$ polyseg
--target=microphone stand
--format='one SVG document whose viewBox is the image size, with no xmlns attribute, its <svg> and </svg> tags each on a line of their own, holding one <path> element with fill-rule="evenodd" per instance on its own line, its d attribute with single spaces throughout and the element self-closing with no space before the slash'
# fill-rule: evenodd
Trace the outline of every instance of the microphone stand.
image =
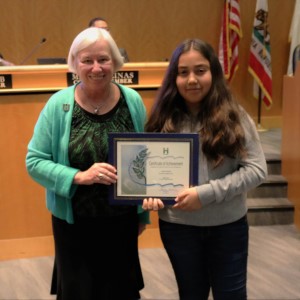
<svg viewBox="0 0 300 300">
<path fill-rule="evenodd" d="M 21 62 L 20 65 L 23 65 L 35 52 L 39 49 L 42 44 L 46 42 L 46 38 L 42 38 L 40 41 L 31 51 Z"/>
</svg>

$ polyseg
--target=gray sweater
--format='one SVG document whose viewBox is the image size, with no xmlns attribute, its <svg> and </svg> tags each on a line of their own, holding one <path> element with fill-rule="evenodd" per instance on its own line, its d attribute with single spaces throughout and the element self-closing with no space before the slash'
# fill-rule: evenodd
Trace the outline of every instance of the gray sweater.
<svg viewBox="0 0 300 300">
<path fill-rule="evenodd" d="M 163 220 L 168 222 L 199 226 L 212 226 L 225 224 L 233 222 L 244 216 L 247 212 L 246 198 L 248 191 L 254 188 L 264 181 L 267 175 L 267 168 L 265 158 L 254 122 L 246 112 L 242 110 L 242 124 L 245 132 L 247 156 L 243 159 L 234 159 L 226 157 L 222 164 L 215 168 L 207 160 L 201 150 L 201 138 L 200 138 L 199 179 L 199 184 L 196 188 L 202 205 L 201 209 L 191 212 L 182 211 L 177 209 L 172 209 L 172 206 L 166 206 L 163 210 L 159 211 L 159 217 Z M 182 132 L 191 132 L 190 127 L 195 133 L 197 128 L 199 129 L 199 124 L 191 126 L 191 122 L 183 127 Z"/>
</svg>

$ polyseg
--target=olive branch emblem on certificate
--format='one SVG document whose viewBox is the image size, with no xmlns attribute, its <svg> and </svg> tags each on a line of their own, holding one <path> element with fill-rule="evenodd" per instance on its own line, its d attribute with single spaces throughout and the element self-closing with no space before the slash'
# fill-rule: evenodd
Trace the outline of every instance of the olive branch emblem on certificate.
<svg viewBox="0 0 300 300">
<path fill-rule="evenodd" d="M 150 154 L 150 152 L 148 152 L 148 148 L 145 149 L 140 151 L 136 157 L 136 159 L 132 161 L 132 169 L 138 179 L 143 179 L 145 185 L 147 184 L 146 171 L 146 162 L 147 158 Z"/>
</svg>

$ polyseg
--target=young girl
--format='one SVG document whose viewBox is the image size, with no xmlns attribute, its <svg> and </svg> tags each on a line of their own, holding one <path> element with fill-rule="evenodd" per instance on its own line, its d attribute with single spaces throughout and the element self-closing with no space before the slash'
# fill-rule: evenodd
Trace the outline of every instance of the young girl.
<svg viewBox="0 0 300 300">
<path fill-rule="evenodd" d="M 227 86 L 218 58 L 209 44 L 197 39 L 189 39 L 180 44 L 173 53 L 160 90 L 146 126 L 148 132 L 186 133 L 190 132 L 199 133 L 200 144 L 198 173 L 199 177 L 198 185 L 184 190 L 175 197 L 176 205 L 166 207 L 160 199 L 150 199 L 144 200 L 143 208 L 147 210 L 159 210 L 159 222 L 161 237 L 175 273 L 181 300 L 203 300 L 208 298 L 211 288 L 214 300 L 247 299 L 246 282 L 247 274 L 248 237 L 247 208 L 246 204 L 247 192 L 262 183 L 267 174 L 265 158 L 254 123 L 245 110 L 235 102 Z"/>
</svg>

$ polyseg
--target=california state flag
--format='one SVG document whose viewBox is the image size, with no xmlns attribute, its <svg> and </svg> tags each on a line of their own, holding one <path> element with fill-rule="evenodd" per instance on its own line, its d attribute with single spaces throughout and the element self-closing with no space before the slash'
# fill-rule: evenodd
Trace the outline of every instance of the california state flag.
<svg viewBox="0 0 300 300">
<path fill-rule="evenodd" d="M 250 50 L 250 56 L 248 69 L 250 73 L 254 79 L 254 97 L 258 99 L 259 95 L 264 102 L 267 108 L 270 108 L 272 104 L 272 73 L 271 62 L 270 39 L 270 34 L 268 28 L 268 4 L 267 0 L 257 0 L 255 17 Z M 261 94 L 258 94 L 260 90 Z"/>
</svg>

